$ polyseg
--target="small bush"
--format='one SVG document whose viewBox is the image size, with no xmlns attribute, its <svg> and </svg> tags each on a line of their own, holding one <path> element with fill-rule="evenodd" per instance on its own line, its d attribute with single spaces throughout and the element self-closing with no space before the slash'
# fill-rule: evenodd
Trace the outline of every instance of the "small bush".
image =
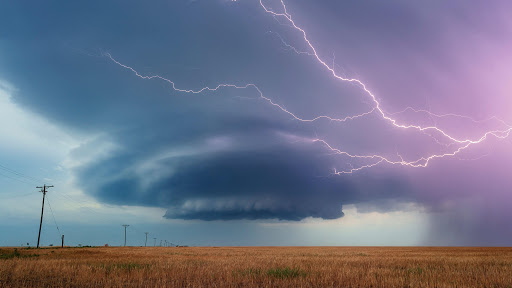
<svg viewBox="0 0 512 288">
<path fill-rule="evenodd" d="M 15 250 L 11 253 L 4 254 L 0 254 L 0 259 L 6 260 L 7 259 L 22 258 L 26 258 L 39 257 L 39 255 L 37 254 L 23 254 L 19 253 L 18 249 L 13 249 Z"/>
<path fill-rule="evenodd" d="M 413 268 L 409 268 L 407 271 L 407 273 L 414 274 L 418 274 L 418 275 L 423 273 L 423 269 L 420 267 L 417 267 Z"/>
</svg>

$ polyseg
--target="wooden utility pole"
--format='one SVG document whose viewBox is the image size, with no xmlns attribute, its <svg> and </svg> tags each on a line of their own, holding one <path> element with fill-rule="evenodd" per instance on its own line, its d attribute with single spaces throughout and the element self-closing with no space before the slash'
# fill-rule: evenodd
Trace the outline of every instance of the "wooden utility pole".
<svg viewBox="0 0 512 288">
<path fill-rule="evenodd" d="M 124 224 L 121 226 L 124 226 L 125 235 L 124 242 L 124 246 L 126 246 L 126 228 L 131 225 Z"/>
<path fill-rule="evenodd" d="M 39 248 L 40 240 L 40 236 L 41 232 L 42 224 L 44 209 L 45 196 L 47 191 L 47 188 L 51 188 L 55 186 L 49 186 L 43 185 L 43 187 L 37 187 L 35 188 L 40 188 L 42 193 L 43 193 L 42 209 L 41 213 L 40 224 L 39 231 L 38 235 L 37 248 Z"/>
<path fill-rule="evenodd" d="M 60 236 L 62 237 L 62 241 L 61 248 L 65 247 L 64 246 L 64 235 Z"/>
</svg>

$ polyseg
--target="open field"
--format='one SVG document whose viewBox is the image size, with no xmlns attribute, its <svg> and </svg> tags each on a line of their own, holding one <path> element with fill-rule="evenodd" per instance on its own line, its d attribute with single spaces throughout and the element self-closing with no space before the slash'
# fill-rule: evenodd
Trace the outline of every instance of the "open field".
<svg viewBox="0 0 512 288">
<path fill-rule="evenodd" d="M 425 287 L 512 287 L 512 248 L 444 248 L 400 247 L 205 247 L 168 248 L 149 247 L 101 248 L 28 249 L 0 248 L 0 287 L 64 286 L 69 287 L 219 287 Z"/>
</svg>

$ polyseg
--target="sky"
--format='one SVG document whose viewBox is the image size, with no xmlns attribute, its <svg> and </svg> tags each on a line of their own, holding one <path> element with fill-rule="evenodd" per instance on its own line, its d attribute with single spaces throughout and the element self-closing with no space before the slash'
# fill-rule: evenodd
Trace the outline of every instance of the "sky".
<svg viewBox="0 0 512 288">
<path fill-rule="evenodd" d="M 157 1 L 86 1 L 6 2 L 0 17 L 0 246 L 36 245 L 42 195 L 35 186 L 54 185 L 47 194 L 41 238 L 42 245 L 58 244 L 63 233 L 68 245 L 122 245 L 125 239 L 122 224 L 127 224 L 127 245 L 145 245 L 145 232 L 149 232 L 148 245 L 166 241 L 182 245 L 216 246 L 227 245 L 403 245 L 512 246 L 511 202 L 512 198 L 512 96 L 512 54 L 512 21 L 507 13 L 512 7 L 508 1 L 424 1 L 189 0 Z"/>
</svg>

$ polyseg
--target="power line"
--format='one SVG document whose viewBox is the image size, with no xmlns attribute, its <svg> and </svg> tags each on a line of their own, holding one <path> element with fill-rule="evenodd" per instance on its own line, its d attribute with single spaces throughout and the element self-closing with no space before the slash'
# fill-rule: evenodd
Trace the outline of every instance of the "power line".
<svg viewBox="0 0 512 288">
<path fill-rule="evenodd" d="M 33 181 L 37 183 L 40 183 L 40 180 L 36 178 L 32 177 L 17 171 L 13 169 L 7 167 L 1 164 L 0 165 L 0 169 L 2 169 L 3 170 L 24 178 L 28 180 Z"/>
<path fill-rule="evenodd" d="M 52 209 L 51 205 L 49 201 L 49 197 L 47 195 L 46 198 L 47 196 L 48 205 L 50 209 L 52 216 L 58 232 L 59 233 L 59 237 L 61 237 L 62 234 L 58 226 L 53 212 Z"/>
<path fill-rule="evenodd" d="M 4 197 L 0 197 L 0 199 L 10 199 L 14 198 L 23 197 L 31 195 L 35 195 L 34 192 L 30 192 L 32 193 L 28 193 L 15 195 Z"/>
<path fill-rule="evenodd" d="M 58 194 L 55 194 L 60 197 L 62 199 L 67 201 L 71 201 L 77 204 L 79 204 L 83 205 L 87 204 L 87 202 L 74 199 L 65 194 L 58 191 L 54 191 Z"/>
<path fill-rule="evenodd" d="M 57 194 L 73 202 L 79 204 L 83 205 L 90 204 L 95 204 L 95 205 L 99 204 L 106 207 L 112 208 L 116 208 L 116 206 L 108 204 L 98 202 L 94 202 L 86 199 L 82 200 L 75 199 L 71 198 L 68 194 L 62 193 L 64 192 L 55 191 Z M 63 199 L 65 199 L 64 198 L 60 198 Z"/>
<path fill-rule="evenodd" d="M 28 182 L 21 179 L 16 178 L 0 173 L 0 175 L 13 180 L 23 183 L 30 185 L 33 185 L 33 183 Z"/>
<path fill-rule="evenodd" d="M 157 232 L 152 232 L 150 233 L 154 236 L 157 236 L 159 240 L 160 239 L 164 239 L 162 238 L 167 237 L 167 235 L 163 235 Z M 132 225 L 128 228 L 134 230 L 136 232 L 141 234 L 144 233 L 146 233 L 139 230 L 136 228 L 138 226 L 134 226 Z M 156 241 L 155 242 L 156 244 Z"/>
</svg>

